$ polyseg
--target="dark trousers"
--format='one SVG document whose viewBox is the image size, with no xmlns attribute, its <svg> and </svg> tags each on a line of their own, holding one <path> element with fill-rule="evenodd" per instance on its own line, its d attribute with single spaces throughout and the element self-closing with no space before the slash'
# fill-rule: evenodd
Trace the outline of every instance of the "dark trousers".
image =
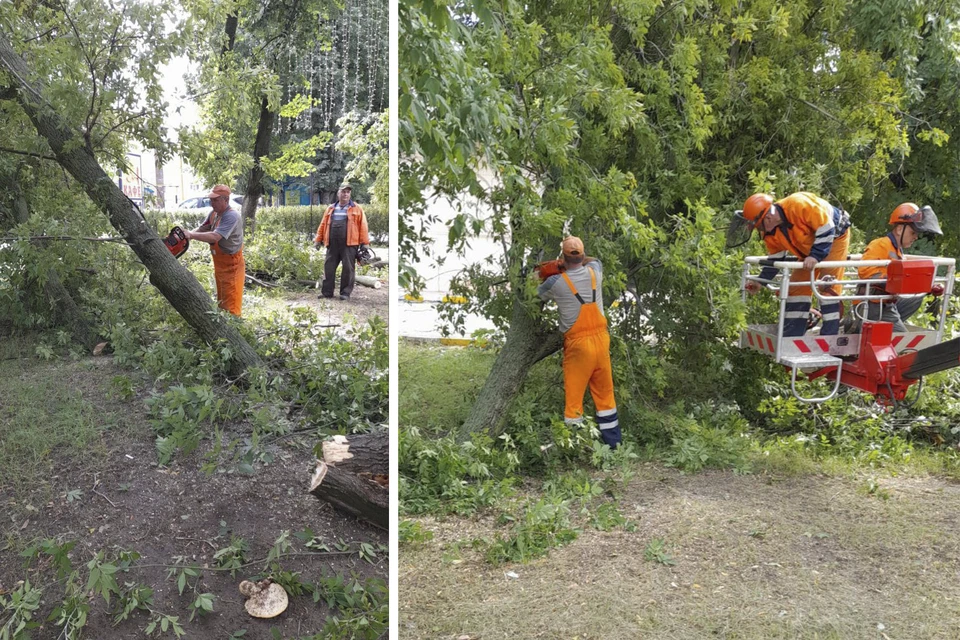
<svg viewBox="0 0 960 640">
<path fill-rule="evenodd" d="M 346 246 L 346 221 L 340 222 L 331 222 L 329 243 L 324 264 L 324 277 L 321 289 L 322 295 L 330 297 L 334 295 L 336 272 L 338 265 L 342 265 L 341 272 L 340 295 L 350 296 L 353 290 L 355 282 L 355 266 L 358 246 Z"/>
</svg>

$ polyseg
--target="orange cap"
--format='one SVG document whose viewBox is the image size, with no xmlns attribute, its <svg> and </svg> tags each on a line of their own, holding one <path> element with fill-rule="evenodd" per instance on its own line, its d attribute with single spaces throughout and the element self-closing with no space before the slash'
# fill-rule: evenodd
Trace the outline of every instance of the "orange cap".
<svg viewBox="0 0 960 640">
<path fill-rule="evenodd" d="M 569 236 L 562 241 L 561 245 L 562 251 L 565 256 L 584 256 L 584 245 L 580 238 L 573 236 Z"/>
<path fill-rule="evenodd" d="M 219 184 L 213 187 L 210 193 L 207 194 L 207 197 L 211 198 L 220 197 L 224 196 L 229 197 L 231 193 L 231 189 L 227 185 Z"/>
</svg>

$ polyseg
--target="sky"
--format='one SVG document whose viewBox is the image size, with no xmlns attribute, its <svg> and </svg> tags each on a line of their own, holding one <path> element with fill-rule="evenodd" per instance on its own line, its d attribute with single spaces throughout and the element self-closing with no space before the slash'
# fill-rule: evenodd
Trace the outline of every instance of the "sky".
<svg viewBox="0 0 960 640">
<path fill-rule="evenodd" d="M 199 113 L 196 103 L 186 98 L 186 82 L 183 76 L 192 70 L 189 61 L 184 57 L 177 57 L 162 68 L 161 82 L 168 105 L 165 123 L 171 133 L 181 126 L 195 126 L 199 121 Z"/>
</svg>

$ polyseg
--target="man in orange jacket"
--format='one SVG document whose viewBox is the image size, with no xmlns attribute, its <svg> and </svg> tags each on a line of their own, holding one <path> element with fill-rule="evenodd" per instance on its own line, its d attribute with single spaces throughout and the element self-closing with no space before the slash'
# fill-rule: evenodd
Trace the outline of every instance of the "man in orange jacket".
<svg viewBox="0 0 960 640">
<path fill-rule="evenodd" d="M 332 298 L 334 294 L 336 272 L 338 265 L 342 265 L 340 289 L 340 300 L 348 300 L 354 287 L 355 267 L 358 250 L 369 245 L 368 225 L 363 209 L 352 200 L 352 190 L 350 185 L 345 183 L 338 190 L 338 202 L 331 205 L 325 212 L 315 238 L 315 247 L 318 251 L 321 246 L 326 246 L 327 250 L 324 265 L 324 276 L 320 297 Z"/>
<path fill-rule="evenodd" d="M 903 250 L 908 249 L 921 236 L 931 236 L 943 235 L 935 213 L 927 206 L 920 208 L 916 204 L 907 202 L 897 206 L 890 216 L 889 223 L 893 228 L 889 233 L 870 242 L 862 255 L 861 260 L 904 260 Z M 866 318 L 870 320 L 879 320 L 892 323 L 894 332 L 906 332 L 904 322 L 918 310 L 924 299 L 923 295 L 890 301 L 869 300 L 866 309 Z M 880 266 L 858 268 L 859 279 L 887 279 L 887 268 Z M 878 284 L 869 286 L 869 295 L 886 295 L 883 285 Z M 943 293 L 942 285 L 936 285 L 932 292 L 935 296 Z M 853 332 L 858 331 L 859 319 L 854 323 Z M 859 314 L 863 305 L 857 305 Z"/>
<path fill-rule="evenodd" d="M 809 192 L 797 192 L 776 202 L 770 194 L 760 193 L 750 195 L 731 227 L 746 232 L 746 240 L 753 229 L 759 229 L 771 259 L 781 260 L 793 255 L 803 261 L 803 269 L 794 270 L 791 276 L 791 283 L 810 282 L 810 272 L 822 261 L 845 261 L 848 255 L 850 218 L 848 213 Z M 810 310 L 812 290 L 809 285 L 790 287 L 786 304 L 783 336 L 800 336 L 805 333 Z M 841 302 L 823 301 L 821 305 L 823 324 L 820 335 L 838 335 L 840 326 Z M 843 280 L 843 267 L 816 269 L 816 279 L 829 276 L 836 280 Z M 820 287 L 823 293 L 836 296 L 841 294 L 841 286 L 835 285 Z M 772 267 L 765 267 L 760 274 L 761 279 L 772 280 L 778 271 Z M 749 280 L 746 287 L 748 292 L 755 293 L 761 289 L 761 284 Z"/>
<path fill-rule="evenodd" d="M 563 373 L 564 377 L 565 403 L 564 417 L 567 424 L 577 424 L 583 421 L 583 398 L 588 385 L 597 411 L 596 418 L 603 442 L 615 449 L 622 441 L 615 399 L 610 356 L 610 340 L 602 303 L 602 266 L 599 260 L 585 256 L 583 243 L 579 238 L 570 236 L 561 243 L 564 270 L 558 274 L 547 277 L 537 290 L 540 299 L 556 301 L 560 314 L 560 328 L 564 335 Z"/>
<path fill-rule="evenodd" d="M 242 250 L 243 240 L 243 224 L 240 214 L 230 206 L 229 198 L 231 191 L 229 187 L 221 184 L 215 186 L 208 195 L 212 210 L 205 222 L 193 231 L 184 231 L 188 239 L 209 243 L 211 248 L 219 307 L 228 311 L 236 316 L 241 316 L 243 290 L 245 281 L 245 264 Z"/>
</svg>

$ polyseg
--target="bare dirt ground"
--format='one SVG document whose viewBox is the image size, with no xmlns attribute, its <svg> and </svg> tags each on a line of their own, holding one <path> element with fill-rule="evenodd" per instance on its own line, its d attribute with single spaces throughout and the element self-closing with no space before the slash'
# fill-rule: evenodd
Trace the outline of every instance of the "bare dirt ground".
<svg viewBox="0 0 960 640">
<path fill-rule="evenodd" d="M 492 566 L 470 548 L 469 540 L 494 537 L 498 527 L 486 518 L 421 519 L 422 525 L 435 533 L 433 541 L 400 548 L 400 638 L 485 640 L 519 638 L 615 640 L 630 638 L 685 639 L 705 638 L 748 639 L 952 639 L 960 636 L 960 486 L 934 478 L 867 478 L 738 476 L 724 471 L 687 475 L 648 463 L 629 484 L 619 505 L 624 515 L 636 524 L 636 532 L 585 530 L 576 541 L 528 564 Z M 674 566 L 644 558 L 644 549 L 654 539 L 662 539 Z"/>
<path fill-rule="evenodd" d="M 381 278 L 382 287 L 378 289 L 371 288 L 356 284 L 349 300 L 340 300 L 338 296 L 331 298 L 319 298 L 319 290 L 304 287 L 285 289 L 279 293 L 265 296 L 266 307 L 279 308 L 291 308 L 297 306 L 306 306 L 316 310 L 320 324 L 343 324 L 349 320 L 362 323 L 377 315 L 386 322 L 389 315 L 389 288 L 385 278 Z M 247 291 L 255 292 L 257 289 L 248 285 Z"/>
<path fill-rule="evenodd" d="M 241 580 L 264 574 L 265 558 L 278 537 L 287 530 L 295 555 L 281 559 L 283 570 L 300 573 L 303 583 L 337 574 L 347 579 L 388 578 L 388 554 L 381 549 L 372 564 L 355 552 L 359 544 L 388 545 L 387 533 L 341 513 L 306 493 L 315 466 L 311 439 L 286 438 L 269 447 L 276 459 L 270 464 L 257 464 L 253 475 L 227 472 L 224 466 L 208 477 L 200 469 L 209 441 L 191 455 L 179 455 L 166 467 L 157 466 L 153 432 L 145 415 L 143 383 L 137 396 L 125 402 L 114 396 L 110 384 L 114 376 L 136 377 L 136 373 L 120 369 L 107 357 L 44 363 L 31 357 L 32 353 L 7 344 L 0 366 L 0 447 L 15 447 L 19 435 L 10 431 L 27 411 L 37 422 L 62 420 L 57 404 L 69 402 L 72 417 L 99 430 L 100 437 L 82 451 L 62 446 L 43 452 L 25 466 L 23 474 L 0 474 L 0 594 L 9 592 L 26 577 L 21 551 L 32 542 L 46 538 L 78 542 L 71 555 L 74 568 L 83 568 L 97 551 L 133 550 L 142 556 L 132 571 L 115 575 L 118 583 L 138 582 L 154 588 L 154 610 L 178 616 L 188 638 L 226 638 L 245 629 L 244 640 L 272 639 L 271 627 L 278 629 L 284 639 L 316 634 L 334 611 L 306 595 L 291 598 L 289 610 L 273 620 L 258 620 L 247 616 L 237 586 Z M 191 592 L 179 596 L 174 582 L 167 574 L 169 564 L 194 564 L 204 568 L 198 592 L 215 594 L 214 612 L 188 623 Z M 107 615 L 102 598 L 89 596 L 93 610 L 83 638 L 143 638 L 148 616 L 138 612 L 117 627 Z M 243 537 L 250 546 L 245 558 L 254 562 L 233 576 L 214 569 L 213 553 L 231 543 L 231 536 Z M 48 573 L 30 578 L 34 586 L 45 577 L 45 598 L 36 618 L 42 620 L 62 597 Z M 316 556 L 292 535 L 308 528 L 333 552 Z M 360 301 L 374 299 L 363 294 L 350 302 L 332 302 L 329 311 L 380 307 Z M 226 426 L 227 438 L 249 436 L 250 426 L 240 422 Z M 56 637 L 50 624 L 33 632 L 36 639 Z"/>
</svg>

